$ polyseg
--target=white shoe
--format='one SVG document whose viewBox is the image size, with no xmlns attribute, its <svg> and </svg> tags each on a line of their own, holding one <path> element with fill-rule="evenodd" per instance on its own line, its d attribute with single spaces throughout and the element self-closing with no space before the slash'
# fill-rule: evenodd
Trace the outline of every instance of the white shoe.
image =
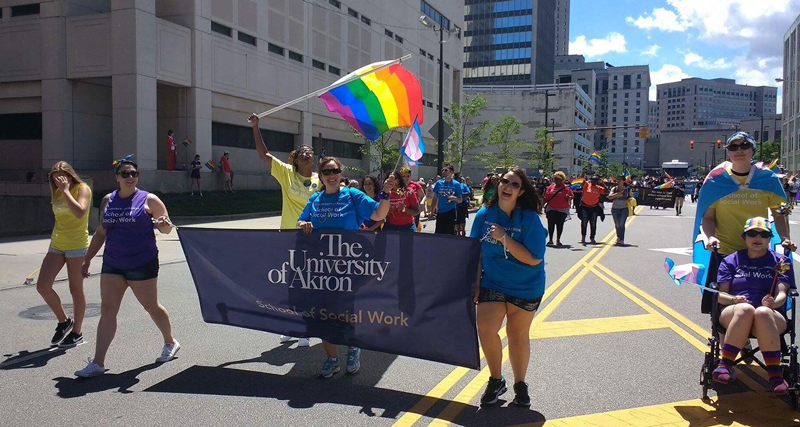
<svg viewBox="0 0 800 427">
<path fill-rule="evenodd" d="M 178 341 L 176 341 L 173 343 L 164 344 L 161 355 L 156 359 L 156 363 L 162 363 L 170 361 L 173 359 L 180 348 L 180 345 Z"/>
<path fill-rule="evenodd" d="M 307 338 L 300 338 L 299 337 L 297 346 L 300 347 L 309 347 L 310 345 L 310 340 Z"/>
<path fill-rule="evenodd" d="M 75 375 L 82 378 L 89 378 L 97 376 L 102 375 L 106 372 L 105 368 L 93 362 L 91 358 L 87 358 L 87 366 L 83 369 L 75 372 Z"/>
<path fill-rule="evenodd" d="M 280 343 L 285 343 L 290 341 L 294 339 L 293 337 L 286 335 L 281 335 L 280 338 Z"/>
</svg>

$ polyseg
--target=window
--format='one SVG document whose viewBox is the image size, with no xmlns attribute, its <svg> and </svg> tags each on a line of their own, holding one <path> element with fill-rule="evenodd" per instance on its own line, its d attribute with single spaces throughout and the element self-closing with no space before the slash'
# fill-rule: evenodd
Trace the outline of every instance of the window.
<svg viewBox="0 0 800 427">
<path fill-rule="evenodd" d="M 232 30 L 231 28 L 212 21 L 211 24 L 211 31 L 220 34 L 230 37 L 232 37 Z"/>
<path fill-rule="evenodd" d="M 393 32 L 387 29 L 384 30 L 386 36 L 390 37 L 388 38 L 393 38 L 394 36 Z M 421 49 L 419 50 L 422 52 L 424 52 Z"/>
<path fill-rule="evenodd" d="M 395 40 L 400 43 L 403 44 L 404 39 L 400 36 L 399 35 L 395 35 Z"/>
<path fill-rule="evenodd" d="M 326 156 L 330 156 L 343 158 L 362 159 L 361 144 L 344 141 L 315 137 L 312 142 L 315 153 L 320 153 L 324 150 Z"/>
<path fill-rule="evenodd" d="M 329 73 L 339 76 L 341 75 L 341 72 L 339 68 L 335 67 L 329 65 L 328 68 Z"/>
<path fill-rule="evenodd" d="M 371 26 L 371 19 L 367 18 L 367 17 L 362 15 L 361 17 L 361 21 L 366 24 L 366 25 Z"/>
<path fill-rule="evenodd" d="M 420 55 L 424 57 L 428 55 L 427 54 L 425 50 L 421 49 L 419 49 L 419 51 Z"/>
<path fill-rule="evenodd" d="M 625 93 L 624 95 L 626 96 L 624 96 L 626 99 L 629 98 L 629 93 Z"/>
<path fill-rule="evenodd" d="M 285 49 L 277 45 L 270 43 L 268 43 L 268 51 L 283 56 L 285 55 Z"/>
<path fill-rule="evenodd" d="M 212 122 L 212 145 L 252 149 L 254 145 L 253 132 L 251 127 L 245 126 L 239 126 L 216 122 Z M 269 141 L 269 146 L 272 151 L 281 152 L 291 152 L 294 148 L 294 135 L 289 133 L 260 129 L 264 141 Z"/>
<path fill-rule="evenodd" d="M 11 17 L 23 16 L 32 15 L 36 15 L 40 14 L 40 6 L 37 2 L 36 4 L 31 4 L 16 6 L 11 6 Z"/>
<path fill-rule="evenodd" d="M 450 65 L 447 63 L 445 63 L 444 66 L 446 69 L 450 69 Z"/>
<path fill-rule="evenodd" d="M 328 0 L 329 4 L 337 8 L 341 9 L 341 2 L 338 0 Z"/>
<path fill-rule="evenodd" d="M 289 50 L 288 53 L 289 58 L 298 62 L 303 62 L 303 55 L 300 54 Z"/>
<path fill-rule="evenodd" d="M 240 41 L 244 42 L 253 46 L 256 46 L 256 38 L 248 34 L 242 32 L 238 32 L 237 36 L 239 41 Z"/>
<path fill-rule="evenodd" d="M 312 59 L 312 65 L 313 67 L 321 70 L 325 70 L 325 65 L 324 63 L 317 60 Z"/>
<path fill-rule="evenodd" d="M 42 140 L 42 113 L 24 113 L 22 114 L 0 114 L 0 140 Z"/>
<path fill-rule="evenodd" d="M 351 8 L 348 7 L 348 14 L 353 17 L 358 18 L 359 18 L 359 13 Z"/>
</svg>

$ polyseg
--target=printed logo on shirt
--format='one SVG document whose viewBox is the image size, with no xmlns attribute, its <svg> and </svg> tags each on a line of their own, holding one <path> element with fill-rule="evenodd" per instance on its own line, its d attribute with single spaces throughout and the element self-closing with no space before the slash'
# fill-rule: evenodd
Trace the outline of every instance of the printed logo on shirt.
<svg viewBox="0 0 800 427">
<path fill-rule="evenodd" d="M 323 201 L 321 196 L 314 203 L 312 212 L 310 213 L 311 217 L 317 218 L 323 221 L 330 218 L 341 218 L 345 216 L 347 212 L 343 212 L 350 202 L 347 199 L 343 200 L 337 199 L 334 201 Z"/>
<path fill-rule="evenodd" d="M 305 185 L 303 181 L 292 180 L 291 184 L 287 190 L 287 192 L 295 196 L 301 197 L 306 200 L 310 197 L 317 188 L 317 183 L 309 183 L 309 185 Z"/>
<path fill-rule="evenodd" d="M 502 243 L 492 237 L 489 231 L 493 225 L 497 225 L 498 227 L 502 227 L 501 225 L 491 222 L 486 222 L 486 237 L 482 240 L 494 245 L 501 245 Z M 505 229 L 505 231 L 509 238 L 514 239 L 521 234 L 521 228 L 517 227 L 510 227 Z"/>
<path fill-rule="evenodd" d="M 114 207 L 108 207 L 103 216 L 103 224 L 129 223 L 136 222 L 136 218 L 135 218 L 140 210 L 145 208 L 141 206 L 139 207 L 126 207 L 122 208 Z"/>
<path fill-rule="evenodd" d="M 760 266 L 749 266 L 745 265 L 743 266 L 738 266 L 734 274 L 734 278 L 741 279 L 772 279 L 773 275 L 773 269 L 768 267 Z"/>
</svg>

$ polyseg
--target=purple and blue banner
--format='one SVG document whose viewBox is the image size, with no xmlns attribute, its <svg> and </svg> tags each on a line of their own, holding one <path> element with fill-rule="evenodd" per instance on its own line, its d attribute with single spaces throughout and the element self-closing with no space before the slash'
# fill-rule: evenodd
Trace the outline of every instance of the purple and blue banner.
<svg viewBox="0 0 800 427">
<path fill-rule="evenodd" d="M 180 227 L 178 234 L 197 289 L 204 321 L 300 337 L 316 337 L 334 343 L 479 369 L 479 355 L 473 296 L 480 251 L 478 240 L 425 234 L 388 232 L 376 233 L 335 230 L 319 230 L 307 235 L 297 231 L 261 230 L 229 230 Z"/>
</svg>

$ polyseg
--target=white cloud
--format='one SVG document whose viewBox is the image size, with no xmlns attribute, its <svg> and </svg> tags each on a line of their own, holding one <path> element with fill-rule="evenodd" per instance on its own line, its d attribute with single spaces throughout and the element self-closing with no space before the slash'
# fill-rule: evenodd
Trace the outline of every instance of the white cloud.
<svg viewBox="0 0 800 427">
<path fill-rule="evenodd" d="M 689 52 L 684 57 L 684 64 L 689 65 L 703 61 L 703 57 L 695 53 Z"/>
<path fill-rule="evenodd" d="M 649 100 L 656 101 L 657 85 L 660 84 L 680 81 L 680 80 L 691 77 L 683 71 L 680 67 L 670 64 L 665 64 L 659 70 L 650 72 L 651 83 L 649 95 Z"/>
<path fill-rule="evenodd" d="M 655 8 L 650 16 L 642 15 L 635 19 L 630 16 L 626 17 L 626 22 L 630 23 L 639 28 L 644 29 L 656 29 L 669 32 L 683 32 L 690 26 L 686 20 L 680 19 L 678 15 L 673 11 L 662 8 Z"/>
<path fill-rule="evenodd" d="M 709 70 L 729 69 L 733 67 L 733 64 L 722 58 L 712 61 L 706 59 L 702 56 L 693 52 L 687 52 L 684 56 L 684 65 L 693 65 L 702 69 Z"/>
<path fill-rule="evenodd" d="M 625 36 L 617 32 L 612 32 L 602 39 L 591 39 L 587 41 L 586 37 L 583 35 L 577 37 L 574 42 L 569 42 L 569 50 L 570 54 L 581 54 L 587 57 L 598 57 L 610 52 L 617 52 L 622 53 L 627 52 Z"/>
<path fill-rule="evenodd" d="M 659 45 L 655 44 L 643 51 L 642 52 L 642 56 L 648 56 L 653 57 L 657 56 L 658 52 L 661 48 Z"/>
</svg>

